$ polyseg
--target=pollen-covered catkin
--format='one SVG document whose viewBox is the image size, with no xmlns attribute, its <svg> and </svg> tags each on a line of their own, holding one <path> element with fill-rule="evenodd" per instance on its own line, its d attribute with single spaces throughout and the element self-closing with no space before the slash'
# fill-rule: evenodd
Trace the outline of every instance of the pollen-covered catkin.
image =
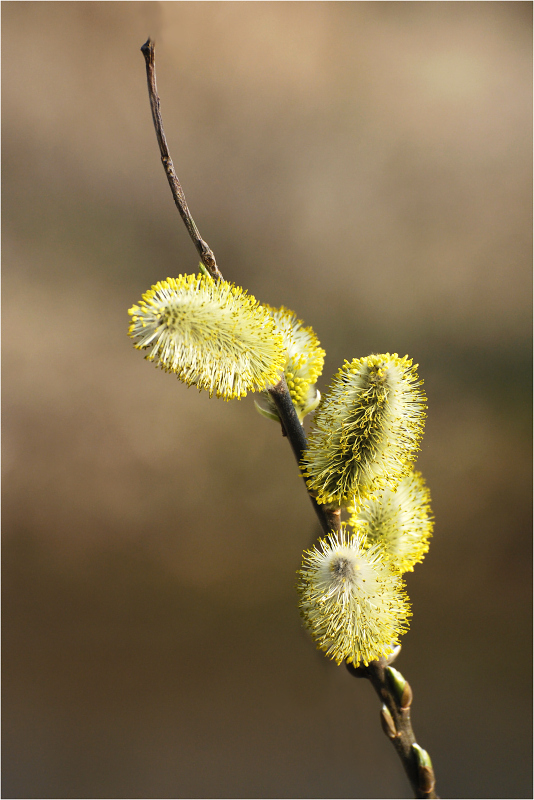
<svg viewBox="0 0 534 800">
<path fill-rule="evenodd" d="M 211 277 L 195 275 L 181 275 L 158 283 L 143 295 L 142 300 L 129 310 L 131 320 L 129 335 L 133 338 L 137 349 L 149 349 L 146 358 L 166 371 L 175 373 L 179 379 L 225 399 L 244 397 L 248 391 L 261 391 L 278 382 L 281 377 L 286 358 L 282 335 L 277 329 L 269 312 L 241 288 L 224 281 L 216 283 Z"/>
<path fill-rule="evenodd" d="M 372 493 L 388 486 L 395 487 L 410 470 L 423 433 L 426 404 L 414 365 L 409 358 L 387 353 L 346 362 L 336 375 L 314 418 L 309 444 L 302 461 L 302 470 L 311 493 L 315 495 L 318 502 L 341 505 L 351 503 L 355 506 Z"/>
<path fill-rule="evenodd" d="M 278 331 L 282 334 L 286 353 L 286 360 L 284 371 L 289 391 L 298 416 L 300 421 L 319 404 L 320 394 L 315 386 L 317 378 L 321 375 L 325 356 L 325 352 L 320 346 L 319 340 L 311 327 L 304 327 L 304 323 L 298 319 L 296 314 L 283 306 L 277 309 L 264 305 L 271 315 Z M 278 420 L 277 408 L 268 395 L 263 398 L 268 410 L 265 415 Z M 258 407 L 259 413 L 265 413 L 265 409 Z"/>
<path fill-rule="evenodd" d="M 358 666 L 390 655 L 398 643 L 399 636 L 406 632 L 411 613 L 402 578 L 384 561 L 381 547 L 374 545 L 368 548 L 361 534 L 348 535 L 343 525 L 341 531 L 320 540 L 320 550 L 315 547 L 305 552 L 297 586 L 300 597 L 300 611 L 305 624 L 319 648 L 339 664 L 344 660 Z"/>
<path fill-rule="evenodd" d="M 370 545 L 377 544 L 381 545 L 390 560 L 392 567 L 401 574 L 413 570 L 414 565 L 422 561 L 429 548 L 429 540 L 432 534 L 433 522 L 430 505 L 430 493 L 420 472 L 412 471 L 402 479 L 396 490 L 388 488 L 367 498 L 356 508 L 349 506 L 350 517 L 349 523 L 357 531 L 363 534 Z"/>
</svg>

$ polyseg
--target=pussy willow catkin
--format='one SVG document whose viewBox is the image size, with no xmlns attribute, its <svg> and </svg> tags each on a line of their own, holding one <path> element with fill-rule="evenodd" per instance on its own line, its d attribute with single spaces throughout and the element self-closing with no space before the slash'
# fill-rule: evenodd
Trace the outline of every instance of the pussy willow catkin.
<svg viewBox="0 0 534 800">
<path fill-rule="evenodd" d="M 388 488 L 365 499 L 358 508 L 348 507 L 352 513 L 348 523 L 357 531 L 365 535 L 368 544 L 378 544 L 382 546 L 393 568 L 401 574 L 413 570 L 414 565 L 422 561 L 429 548 L 429 540 L 432 534 L 433 522 L 430 505 L 430 493 L 420 472 L 412 471 L 402 479 L 396 490 Z"/>
<path fill-rule="evenodd" d="M 241 288 L 223 281 L 217 283 L 208 277 L 196 275 L 181 275 L 158 283 L 143 295 L 142 300 L 129 310 L 131 320 L 129 335 L 134 339 L 136 348 L 149 350 L 145 357 L 166 371 L 175 373 L 179 379 L 225 399 L 244 397 L 248 391 L 261 391 L 276 383 L 280 379 L 286 360 L 282 334 L 277 330 L 271 314 Z"/>
<path fill-rule="evenodd" d="M 284 371 L 290 395 L 300 420 L 318 405 L 320 398 L 320 394 L 314 385 L 321 374 L 324 362 L 325 352 L 320 346 L 319 340 L 311 327 L 304 327 L 304 323 L 298 319 L 295 313 L 283 306 L 277 309 L 264 305 L 271 315 L 277 328 L 283 336 L 284 345 L 286 349 L 286 360 Z M 278 416 L 276 406 L 267 394 L 263 399 L 269 411 L 265 415 L 277 420 Z M 265 410 L 258 406 L 259 413 L 265 413 Z"/>
<path fill-rule="evenodd" d="M 387 353 L 346 362 L 336 375 L 328 393 L 323 400 L 315 416 L 308 449 L 303 457 L 302 466 L 308 487 L 320 503 L 357 504 L 372 492 L 389 486 L 394 487 L 410 469 L 423 432 L 426 404 L 424 395 L 418 388 L 421 384 L 411 360 Z"/>
<path fill-rule="evenodd" d="M 320 550 L 315 547 L 305 554 L 297 585 L 300 598 L 300 610 L 303 619 L 318 647 L 339 664 L 345 659 L 357 666 L 388 656 L 398 643 L 399 636 L 406 632 L 411 613 L 403 581 L 384 559 L 381 548 L 377 544 L 367 548 L 363 537 L 359 534 L 348 535 L 344 526 L 338 534 L 329 534 L 327 538 L 320 540 Z"/>
</svg>

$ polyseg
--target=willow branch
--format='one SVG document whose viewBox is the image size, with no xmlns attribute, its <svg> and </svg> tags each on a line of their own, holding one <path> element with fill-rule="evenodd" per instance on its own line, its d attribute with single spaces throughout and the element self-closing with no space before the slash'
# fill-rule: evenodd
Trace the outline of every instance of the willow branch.
<svg viewBox="0 0 534 800">
<path fill-rule="evenodd" d="M 160 108 L 160 101 L 156 84 L 155 59 L 155 43 L 150 39 L 140 48 L 145 58 L 148 89 L 153 121 L 161 156 L 161 160 L 168 180 L 175 203 L 202 262 L 209 274 L 216 280 L 221 280 L 222 276 L 217 266 L 214 254 L 207 244 L 202 238 L 188 208 L 184 193 L 176 173 L 168 147 L 164 131 Z"/>
<path fill-rule="evenodd" d="M 435 778 L 432 766 L 421 764 L 417 757 L 417 743 L 413 732 L 410 715 L 410 708 L 412 701 L 412 689 L 406 680 L 401 693 L 388 672 L 388 668 L 401 650 L 398 646 L 390 658 L 372 662 L 367 667 L 363 666 L 357 668 L 346 662 L 347 669 L 353 676 L 369 680 L 382 703 L 381 722 L 384 732 L 392 743 L 402 763 L 416 798 L 439 798 L 435 791 Z"/>
<path fill-rule="evenodd" d="M 368 667 L 355 668 L 350 664 L 346 665 L 352 675 L 370 680 L 383 704 L 381 715 L 383 729 L 398 753 L 417 798 L 437 798 L 434 789 L 434 774 L 432 768 L 418 763 L 413 747 L 416 743 L 410 719 L 411 690 L 407 682 L 399 699 L 387 678 L 387 669 L 399 652 L 398 647 L 388 660 L 383 659 L 370 663 Z M 163 164 L 176 205 L 203 264 L 210 275 L 216 280 L 222 280 L 223 276 L 217 266 L 213 252 L 201 237 L 190 213 L 167 146 L 160 110 L 160 102 L 156 86 L 154 44 L 149 38 L 141 49 L 145 58 L 149 94 L 153 120 Z M 294 407 L 286 381 L 283 375 L 281 380 L 267 391 L 276 405 L 282 427 L 282 431 L 289 441 L 299 467 L 308 444 L 305 432 Z M 321 504 L 307 491 L 324 534 L 341 530 L 340 509 Z"/>
</svg>

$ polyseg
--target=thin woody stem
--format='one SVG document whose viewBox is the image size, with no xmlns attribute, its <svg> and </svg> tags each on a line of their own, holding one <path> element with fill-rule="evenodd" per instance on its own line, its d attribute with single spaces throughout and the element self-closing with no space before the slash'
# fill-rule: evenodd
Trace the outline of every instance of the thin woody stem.
<svg viewBox="0 0 534 800">
<path fill-rule="evenodd" d="M 149 97 L 154 125 L 161 155 L 161 159 L 171 190 L 175 203 L 203 264 L 210 275 L 216 280 L 221 280 L 222 276 L 217 266 L 214 254 L 207 244 L 202 238 L 188 208 L 184 193 L 174 168 L 165 136 L 160 109 L 160 101 L 156 84 L 155 59 L 155 43 L 150 39 L 140 48 L 145 58 Z"/>
<path fill-rule="evenodd" d="M 299 420 L 288 389 L 285 377 L 283 375 L 278 384 L 270 388 L 268 392 L 276 406 L 282 425 L 283 433 L 287 436 L 298 464 L 300 465 L 303 455 L 308 446 L 305 431 Z M 318 504 L 315 498 L 308 492 L 316 514 L 321 525 L 322 530 L 325 535 L 331 532 L 337 532 L 340 528 L 340 509 Z"/>
<path fill-rule="evenodd" d="M 383 703 L 381 718 L 384 731 L 395 747 L 417 798 L 437 798 L 434 789 L 434 774 L 431 766 L 420 764 L 413 746 L 417 747 L 410 720 L 411 689 L 406 681 L 401 697 L 397 697 L 388 677 L 388 665 L 392 663 L 401 648 L 397 648 L 388 659 L 371 662 L 368 667 L 354 668 L 352 664 L 346 664 L 348 671 L 356 677 L 368 678 Z M 153 120 L 164 167 L 176 205 L 203 264 L 207 271 L 216 280 L 222 280 L 223 276 L 217 266 L 213 252 L 201 237 L 188 208 L 182 188 L 175 171 L 164 133 L 156 84 L 154 44 L 149 38 L 141 49 L 145 58 L 149 94 Z M 281 422 L 283 434 L 288 438 L 298 465 L 308 445 L 306 435 L 295 409 L 285 379 L 283 375 L 281 380 L 268 391 L 276 407 Z M 324 534 L 339 531 L 341 526 L 340 517 L 341 509 L 319 504 L 309 492 L 308 493 Z"/>
<path fill-rule="evenodd" d="M 387 659 L 371 662 L 367 667 L 363 666 L 356 668 L 351 664 L 345 663 L 348 670 L 354 677 L 368 678 L 382 703 L 381 722 L 384 732 L 393 744 L 402 763 L 416 798 L 438 798 L 435 789 L 435 778 L 432 766 L 420 763 L 418 756 L 418 747 L 412 727 L 410 715 L 410 708 L 412 701 L 412 689 L 406 680 L 401 692 L 387 669 L 401 650 L 398 646 L 393 654 Z"/>
</svg>

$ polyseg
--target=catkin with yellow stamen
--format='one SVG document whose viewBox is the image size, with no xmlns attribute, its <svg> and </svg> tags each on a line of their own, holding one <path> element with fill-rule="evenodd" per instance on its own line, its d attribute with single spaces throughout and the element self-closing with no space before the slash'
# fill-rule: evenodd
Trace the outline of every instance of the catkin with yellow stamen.
<svg viewBox="0 0 534 800">
<path fill-rule="evenodd" d="M 280 380 L 286 358 L 282 335 L 277 329 L 269 312 L 241 288 L 224 281 L 216 282 L 211 277 L 195 275 L 180 275 L 158 283 L 143 295 L 142 300 L 129 310 L 131 321 L 128 334 L 134 339 L 136 348 L 149 350 L 145 357 L 166 371 L 175 373 L 179 379 L 225 399 L 244 397 L 248 391 L 262 391 Z"/>
<path fill-rule="evenodd" d="M 418 387 L 421 383 L 411 360 L 387 353 L 346 362 L 338 372 L 314 419 L 309 445 L 302 461 L 302 470 L 309 488 L 319 503 L 343 505 L 351 502 L 355 505 L 374 492 L 390 486 L 395 487 L 410 470 L 423 433 L 425 413 L 425 397 Z"/>
<path fill-rule="evenodd" d="M 297 585 L 300 598 L 300 611 L 305 624 L 319 648 L 339 665 L 345 659 L 356 667 L 390 655 L 398 643 L 399 636 L 406 632 L 411 614 L 403 580 L 384 559 L 380 546 L 366 547 L 365 539 L 359 534 L 348 535 L 343 525 L 341 531 L 320 540 L 320 550 L 316 547 L 304 553 L 304 558 Z"/>
<path fill-rule="evenodd" d="M 325 352 L 320 346 L 319 340 L 311 327 L 304 327 L 304 323 L 298 319 L 295 313 L 283 306 L 277 309 L 264 305 L 271 315 L 277 328 L 281 332 L 286 350 L 286 360 L 284 371 L 290 395 L 300 420 L 317 407 L 320 399 L 320 394 L 314 385 L 321 374 L 324 362 Z M 277 408 L 268 394 L 263 397 L 267 407 L 267 411 L 257 404 L 258 411 L 273 419 L 278 420 Z"/>
<path fill-rule="evenodd" d="M 412 470 L 399 484 L 396 490 L 389 488 L 367 498 L 356 508 L 349 506 L 350 517 L 349 523 L 357 531 L 363 534 L 370 545 L 378 544 L 382 546 L 394 569 L 400 574 L 413 570 L 414 565 L 422 561 L 429 548 L 429 540 L 432 534 L 433 522 L 430 505 L 430 493 L 421 474 Z"/>
</svg>

